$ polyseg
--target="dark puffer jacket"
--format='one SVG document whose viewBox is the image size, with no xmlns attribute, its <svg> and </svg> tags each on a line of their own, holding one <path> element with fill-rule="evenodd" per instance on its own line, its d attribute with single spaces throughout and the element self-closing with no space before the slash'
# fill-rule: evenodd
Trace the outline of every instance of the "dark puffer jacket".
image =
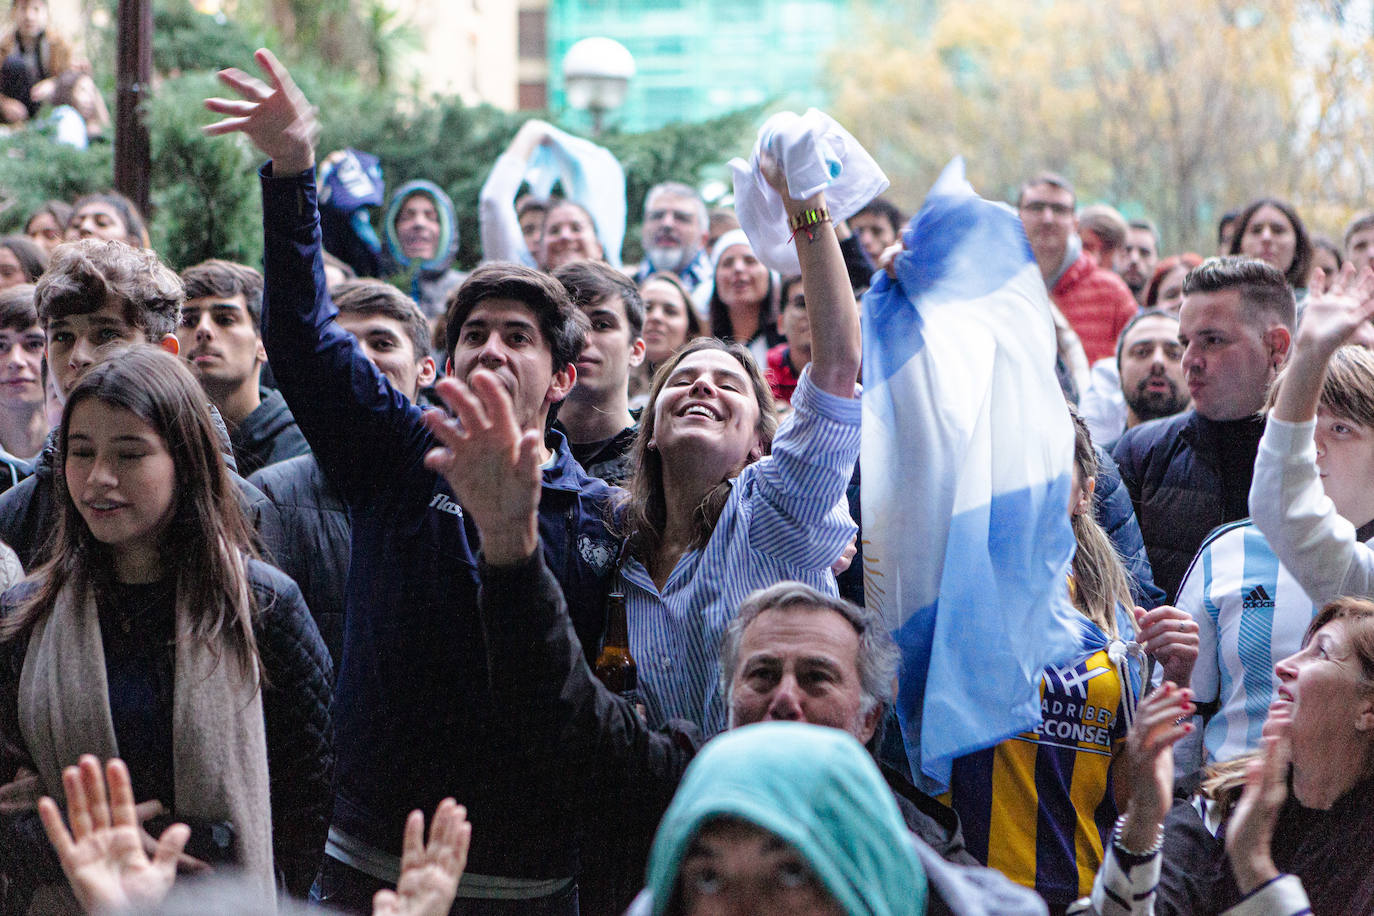
<svg viewBox="0 0 1374 916">
<path fill-rule="evenodd" d="M 1155 583 L 1150 562 L 1129 493 L 1123 485 L 1119 468 L 1108 452 L 1096 444 L 1094 448 L 1098 463 L 1094 504 L 1095 517 L 1108 535 L 1124 564 L 1134 600 L 1148 610 L 1165 603 L 1165 593 Z"/>
<path fill-rule="evenodd" d="M 348 510 L 342 498 L 328 481 L 313 454 L 306 454 L 266 467 L 251 476 L 250 482 L 259 488 L 277 508 L 282 537 L 278 559 L 281 567 L 292 571 L 337 670 L 342 652 L 345 594 L 351 550 L 351 533 Z"/>
<path fill-rule="evenodd" d="M 267 743 L 275 867 L 288 892 L 302 898 L 308 892 L 322 858 L 330 817 L 334 758 L 331 707 L 333 669 L 319 634 L 295 584 L 278 570 L 258 561 L 250 561 L 247 570 L 255 607 L 254 632 L 265 678 L 262 701 Z M 35 812 L 0 817 L 0 871 L 12 870 L 20 885 L 61 883 L 62 874 Z M 33 768 L 18 725 L 18 693 L 28 642 L 23 636 L 0 646 L 0 785 L 12 780 L 19 767 Z M 175 650 L 169 645 L 161 661 L 162 671 L 148 670 L 149 680 L 171 682 Z M 23 584 L 5 593 L 0 618 L 11 614 L 30 585 Z M 163 692 L 166 718 L 172 717 L 170 688 Z"/>
<path fill-rule="evenodd" d="M 1220 525 L 1247 516 L 1243 498 L 1234 512 L 1227 512 L 1224 488 L 1248 490 L 1262 425 L 1253 419 L 1223 422 L 1211 421 L 1190 410 L 1177 415 L 1149 422 L 1126 431 L 1112 453 L 1131 497 L 1156 585 L 1163 589 L 1172 603 L 1190 563 L 1208 533 Z M 1231 479 L 1223 479 L 1223 451 L 1239 447 L 1250 456 L 1244 467 L 1234 468 Z"/>
<path fill-rule="evenodd" d="M 262 468 L 308 453 L 309 447 L 279 391 L 264 391 L 260 404 L 230 434 L 230 441 L 240 474 L 250 476 Z"/>
</svg>

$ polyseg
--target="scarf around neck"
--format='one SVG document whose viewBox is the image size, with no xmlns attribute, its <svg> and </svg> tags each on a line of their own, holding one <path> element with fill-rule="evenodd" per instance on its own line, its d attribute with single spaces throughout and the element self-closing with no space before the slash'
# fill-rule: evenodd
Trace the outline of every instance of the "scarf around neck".
<svg viewBox="0 0 1374 916">
<path fill-rule="evenodd" d="M 275 885 L 266 741 L 260 684 L 256 662 L 251 678 L 245 680 L 225 648 L 216 656 L 204 640 L 192 636 L 189 613 L 179 596 L 177 603 L 173 699 L 173 778 L 178 816 L 230 822 L 234 826 L 237 867 L 264 893 L 273 893 Z M 30 637 L 19 683 L 18 707 L 20 730 L 47 794 L 61 799 L 61 772 L 88 752 L 102 761 L 119 755 L 109 700 L 106 667 L 96 603 L 89 587 L 80 597 L 70 584 L 61 591 L 51 613 L 37 622 Z"/>
</svg>

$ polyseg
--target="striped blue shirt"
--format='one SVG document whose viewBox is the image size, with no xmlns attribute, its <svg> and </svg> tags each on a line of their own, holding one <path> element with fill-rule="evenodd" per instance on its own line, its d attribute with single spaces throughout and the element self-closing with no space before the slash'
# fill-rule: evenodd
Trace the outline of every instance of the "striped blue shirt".
<svg viewBox="0 0 1374 916">
<path fill-rule="evenodd" d="M 770 455 L 746 467 L 733 482 L 732 491 L 706 546 L 683 554 L 660 592 L 639 559 L 629 558 L 620 571 L 618 586 L 625 593 L 631 651 L 637 663 L 649 724 L 656 728 L 672 717 L 699 723 L 708 737 L 726 728 L 726 710 L 720 690 L 719 645 L 727 625 L 748 593 L 783 580 L 797 580 L 835 596 L 838 590 L 829 568 L 858 531 L 848 511 L 844 492 L 859 452 L 861 400 L 833 395 L 812 385 L 808 366 L 802 375 L 792 401 L 794 412 L 777 431 Z"/>
<path fill-rule="evenodd" d="M 1205 541 L 1180 587 L 1176 606 L 1191 615 L 1199 626 L 1199 655 L 1190 684 L 1199 702 L 1220 701 L 1220 706 L 1203 731 L 1204 763 L 1222 762 L 1257 748 L 1276 684 L 1274 664 L 1301 648 L 1302 638 L 1316 610 L 1299 583 L 1279 561 L 1261 531 L 1247 520 L 1215 530 Z"/>
</svg>

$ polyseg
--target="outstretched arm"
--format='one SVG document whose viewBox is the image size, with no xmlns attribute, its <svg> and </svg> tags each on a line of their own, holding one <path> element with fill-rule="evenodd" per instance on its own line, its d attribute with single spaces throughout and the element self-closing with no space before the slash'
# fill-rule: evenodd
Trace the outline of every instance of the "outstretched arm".
<svg viewBox="0 0 1374 916">
<path fill-rule="evenodd" d="M 842 397 L 854 398 L 861 358 L 861 339 L 858 309 L 834 227 L 828 217 L 825 221 L 800 228 L 793 234 L 801 269 L 802 281 L 812 339 L 811 381 L 823 390 Z M 781 196 L 788 219 L 793 225 L 807 214 L 826 210 L 826 201 L 823 191 L 801 201 L 790 198 L 782 168 L 771 155 L 765 154 L 759 163 L 765 178 Z"/>
<path fill-rule="evenodd" d="M 318 124 L 315 111 L 273 53 L 262 49 L 255 54 L 267 82 L 236 69 L 221 71 L 220 80 L 242 98 L 208 98 L 206 107 L 227 117 L 204 129 L 211 135 L 242 133 L 272 160 L 263 172 L 264 266 L 262 336 L 275 377 L 300 427 L 332 483 L 353 502 L 375 492 L 383 480 L 394 490 L 400 476 L 417 469 L 431 443 L 419 419 L 420 410 L 394 389 L 362 353 L 353 337 L 338 326 L 323 274 L 323 253 L 313 171 Z M 360 449 L 370 450 L 360 459 Z"/>
<path fill-rule="evenodd" d="M 1374 312 L 1374 272 L 1367 269 L 1357 278 L 1349 267 L 1341 273 L 1327 294 L 1309 299 L 1256 459 L 1249 503 L 1252 518 L 1284 566 L 1291 571 L 1311 599 L 1319 605 L 1340 594 L 1364 594 L 1374 583 L 1374 552 L 1357 540 L 1354 524 L 1340 516 L 1325 492 L 1317 467 L 1313 425 L 1329 361 L 1336 351 L 1368 324 Z"/>
<path fill-rule="evenodd" d="M 270 85 L 236 68 L 228 68 L 218 74 L 220 80 L 239 94 L 241 99 L 210 98 L 205 101 L 207 109 L 226 116 L 224 120 L 204 128 L 208 135 L 220 135 L 237 132 L 244 133 L 262 151 L 271 158 L 274 177 L 288 177 L 300 174 L 313 167 L 315 160 L 315 144 L 320 133 L 315 107 L 311 106 L 284 66 L 269 49 L 259 49 L 254 56 L 270 80 Z"/>
</svg>

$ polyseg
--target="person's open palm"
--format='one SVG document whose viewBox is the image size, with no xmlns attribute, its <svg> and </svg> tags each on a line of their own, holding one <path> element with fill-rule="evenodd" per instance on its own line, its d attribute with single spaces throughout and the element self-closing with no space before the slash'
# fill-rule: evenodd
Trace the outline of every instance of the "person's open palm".
<svg viewBox="0 0 1374 916">
<path fill-rule="evenodd" d="M 205 101 L 206 109 L 228 117 L 204 128 L 205 134 L 218 135 L 238 132 L 244 134 L 273 161 L 273 174 L 279 177 L 301 173 L 314 164 L 314 148 L 320 131 L 315 111 L 284 66 L 268 49 L 259 49 L 254 57 L 268 78 L 266 83 L 237 68 L 229 68 L 219 72 L 218 78 L 240 95 L 241 99 L 210 98 Z"/>
<path fill-rule="evenodd" d="M 1374 316 L 1374 273 L 1367 268 L 1357 275 L 1353 266 L 1348 264 L 1338 273 L 1325 293 L 1309 296 L 1305 304 L 1302 321 L 1299 326 L 1297 340 L 1300 345 L 1305 345 L 1320 353 L 1329 354 L 1349 340 L 1356 331 Z"/>
<path fill-rule="evenodd" d="M 395 891 L 379 891 L 374 898 L 373 916 L 445 916 L 450 910 L 466 863 L 471 837 L 471 824 L 466 821 L 466 810 L 450 798 L 441 802 L 434 815 L 428 845 L 424 841 L 424 817 L 421 811 L 411 811 L 405 827 L 400 877 Z"/>
<path fill-rule="evenodd" d="M 45 829 L 55 849 L 76 898 L 87 911 L 124 908 L 136 904 L 151 904 L 160 901 L 169 891 L 176 876 L 177 861 L 191 833 L 185 824 L 172 824 L 159 839 L 152 860 L 145 852 L 128 769 L 120 759 L 109 760 L 103 777 L 98 759 L 86 754 L 76 767 L 67 767 L 62 774 L 71 828 L 68 832 L 56 803 L 46 796 L 40 800 L 38 810 Z"/>
</svg>

